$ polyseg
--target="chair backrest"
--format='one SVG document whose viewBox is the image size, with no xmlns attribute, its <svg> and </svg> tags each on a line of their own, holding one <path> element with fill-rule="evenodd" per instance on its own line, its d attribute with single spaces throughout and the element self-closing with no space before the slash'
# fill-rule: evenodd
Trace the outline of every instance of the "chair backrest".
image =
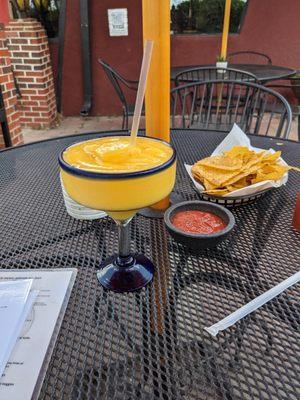
<svg viewBox="0 0 300 400">
<path fill-rule="evenodd" d="M 239 70 L 230 68 L 204 67 L 198 67 L 196 68 L 188 69 L 183 71 L 176 75 L 175 80 L 175 86 L 180 86 L 178 85 L 185 84 L 195 82 L 220 79 L 223 80 L 237 80 L 255 82 L 259 82 L 254 74 Z"/>
<path fill-rule="evenodd" d="M 103 68 L 106 74 L 113 86 L 117 95 L 122 103 L 123 107 L 126 109 L 128 108 L 128 104 L 126 98 L 126 97 L 122 88 L 122 84 L 128 87 L 129 87 L 129 81 L 127 80 L 122 76 L 106 62 L 100 59 L 98 59 L 99 64 L 102 65 Z"/>
<path fill-rule="evenodd" d="M 272 65 L 272 61 L 270 57 L 266 54 L 254 51 L 240 51 L 236 52 L 233 52 L 228 54 L 227 59 L 229 62 L 234 63 L 246 63 L 261 64 L 265 64 Z"/>
<path fill-rule="evenodd" d="M 201 82 L 184 85 L 174 88 L 171 92 L 171 97 L 172 103 L 171 107 L 172 127 L 179 128 L 202 129 L 229 132 L 235 122 L 247 133 L 287 138 L 291 128 L 291 110 L 289 105 L 285 98 L 278 93 L 261 85 L 255 83 L 238 81 L 218 80 L 210 80 L 212 81 Z"/>
</svg>

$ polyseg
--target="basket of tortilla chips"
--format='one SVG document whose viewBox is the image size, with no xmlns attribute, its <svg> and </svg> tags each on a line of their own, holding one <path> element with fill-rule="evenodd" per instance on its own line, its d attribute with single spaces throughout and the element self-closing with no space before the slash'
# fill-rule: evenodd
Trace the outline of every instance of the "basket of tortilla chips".
<svg viewBox="0 0 300 400">
<path fill-rule="evenodd" d="M 238 125 L 234 124 L 232 129 L 210 156 L 197 161 L 192 165 L 185 165 L 187 171 L 193 182 L 196 189 L 202 198 L 228 207 L 232 207 L 251 203 L 261 197 L 267 192 L 286 184 L 288 180 L 288 170 L 293 169 L 299 171 L 299 168 L 291 167 L 281 158 L 281 152 L 270 149 L 266 150 L 252 146 L 249 138 L 241 129 Z"/>
<path fill-rule="evenodd" d="M 198 161 L 192 166 L 191 171 L 193 178 L 201 187 L 200 193 L 204 199 L 231 206 L 245 204 L 252 202 L 274 187 L 278 187 L 287 182 L 287 173 L 290 168 L 281 158 L 281 152 L 267 151 L 266 150 L 256 151 L 252 150 L 245 146 L 233 146 L 230 150 L 225 151 L 221 154 L 208 157 Z"/>
</svg>

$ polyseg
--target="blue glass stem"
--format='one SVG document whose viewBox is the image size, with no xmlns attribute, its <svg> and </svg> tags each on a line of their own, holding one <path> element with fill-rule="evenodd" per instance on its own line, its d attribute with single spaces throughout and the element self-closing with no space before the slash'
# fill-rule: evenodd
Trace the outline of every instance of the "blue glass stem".
<svg viewBox="0 0 300 400">
<path fill-rule="evenodd" d="M 134 260 L 131 254 L 130 253 L 130 222 L 132 218 L 129 218 L 125 220 L 117 220 L 115 221 L 118 227 L 119 243 L 119 253 L 117 259 L 117 263 L 119 267 L 127 267 L 132 264 Z"/>
<path fill-rule="evenodd" d="M 98 271 L 97 272 L 97 278 L 101 285 L 106 289 L 121 293 L 139 290 L 152 281 L 154 274 L 154 265 L 148 258 L 141 254 L 131 254 L 130 249 L 130 225 L 129 225 L 131 218 L 124 220 L 115 220 L 118 227 L 119 239 L 119 251 L 117 256 L 115 255 L 110 257 L 102 262 Z"/>
</svg>

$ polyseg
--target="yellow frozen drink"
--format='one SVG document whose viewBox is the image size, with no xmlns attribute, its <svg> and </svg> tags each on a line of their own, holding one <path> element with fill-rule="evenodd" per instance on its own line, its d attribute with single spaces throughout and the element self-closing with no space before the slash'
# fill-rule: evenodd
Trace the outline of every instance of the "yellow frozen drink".
<svg viewBox="0 0 300 400">
<path fill-rule="evenodd" d="M 104 210 L 115 219 L 127 219 L 134 215 L 137 210 L 156 203 L 167 196 L 171 191 L 175 183 L 176 163 L 175 151 L 168 143 L 157 139 L 146 137 L 137 137 L 135 145 L 130 145 L 130 136 L 107 136 L 74 144 L 66 149 L 60 156 L 60 162 L 62 178 L 65 188 L 71 198 L 81 204 L 94 209 Z"/>
</svg>

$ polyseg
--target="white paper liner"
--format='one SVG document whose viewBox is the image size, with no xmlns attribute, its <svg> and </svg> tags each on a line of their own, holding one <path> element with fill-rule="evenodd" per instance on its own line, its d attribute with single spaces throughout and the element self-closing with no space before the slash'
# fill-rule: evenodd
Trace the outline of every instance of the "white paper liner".
<svg viewBox="0 0 300 400">
<path fill-rule="evenodd" d="M 232 147 L 237 146 L 244 146 L 248 147 L 251 151 L 259 152 L 266 149 L 256 148 L 251 145 L 250 140 L 237 124 L 234 125 L 231 131 L 217 147 L 211 155 L 211 156 L 215 156 L 221 154 L 225 151 L 229 151 Z M 244 188 L 233 191 L 221 197 L 235 197 L 251 195 L 255 194 L 269 188 L 277 188 L 281 186 L 286 184 L 288 180 L 288 172 L 286 172 L 281 179 L 276 181 L 268 180 L 251 185 Z M 196 189 L 200 193 L 206 190 L 200 183 L 196 181 L 192 175 L 191 169 L 192 165 L 184 164 L 188 174 L 192 180 Z M 287 166 L 287 163 L 280 157 L 278 161 L 281 165 Z M 276 151 L 272 149 L 268 149 L 268 153 L 273 153 Z"/>
</svg>

